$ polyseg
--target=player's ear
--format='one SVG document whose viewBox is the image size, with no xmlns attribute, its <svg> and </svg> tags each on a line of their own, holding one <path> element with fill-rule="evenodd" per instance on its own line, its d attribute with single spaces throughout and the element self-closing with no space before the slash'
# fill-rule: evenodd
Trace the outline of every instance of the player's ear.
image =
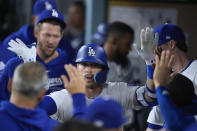
<svg viewBox="0 0 197 131">
<path fill-rule="evenodd" d="M 172 51 L 173 50 L 174 50 L 176 46 L 176 42 L 174 40 L 170 40 L 168 43 L 168 44 Z"/>
<path fill-rule="evenodd" d="M 40 93 L 38 97 L 38 100 L 41 101 L 46 92 L 46 90 L 44 88 Z"/>
</svg>

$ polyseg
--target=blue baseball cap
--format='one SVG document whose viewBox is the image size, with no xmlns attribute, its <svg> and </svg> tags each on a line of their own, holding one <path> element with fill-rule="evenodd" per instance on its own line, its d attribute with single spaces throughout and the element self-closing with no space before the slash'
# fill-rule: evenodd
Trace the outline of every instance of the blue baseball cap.
<svg viewBox="0 0 197 131">
<path fill-rule="evenodd" d="M 86 119 L 94 124 L 94 125 L 108 129 L 113 128 L 118 128 L 123 125 L 126 121 L 126 120 L 123 114 L 123 109 L 121 105 L 115 100 L 109 97 L 98 97 L 91 103 L 87 110 L 87 112 Z"/>
<path fill-rule="evenodd" d="M 66 24 L 64 21 L 64 17 L 63 16 L 60 12 L 55 9 L 50 9 L 52 10 L 46 10 L 41 13 L 38 18 L 37 24 L 46 20 L 50 19 L 54 19 L 58 21 L 62 24 L 63 28 L 65 28 Z"/>
<path fill-rule="evenodd" d="M 182 29 L 176 25 L 172 24 L 164 24 L 160 26 L 158 26 L 158 27 L 154 29 L 154 35 L 157 31 L 159 35 L 159 40 L 157 46 L 159 46 L 171 40 L 178 40 L 185 41 L 185 37 L 184 33 Z"/>
<path fill-rule="evenodd" d="M 40 14 L 41 14 L 41 12 L 45 10 L 56 9 L 56 3 L 52 0 L 37 0 L 34 5 L 33 8 L 33 14 L 37 16 Z"/>
</svg>

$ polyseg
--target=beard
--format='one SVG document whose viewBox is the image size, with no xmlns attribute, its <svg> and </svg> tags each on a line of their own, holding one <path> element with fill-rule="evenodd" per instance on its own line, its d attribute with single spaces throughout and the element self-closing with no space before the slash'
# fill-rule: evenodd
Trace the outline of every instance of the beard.
<svg viewBox="0 0 197 131">
<path fill-rule="evenodd" d="M 118 65 L 119 63 L 122 67 L 126 67 L 129 63 L 128 55 L 126 55 L 126 56 L 121 54 L 118 52 L 116 53 L 115 54 L 114 60 Z"/>
<path fill-rule="evenodd" d="M 44 58 L 48 58 L 52 56 L 55 52 L 57 47 L 56 48 L 52 47 L 55 48 L 51 51 L 53 52 L 47 53 L 46 49 L 47 51 L 46 46 L 45 48 L 41 42 L 38 42 L 38 47 L 41 53 Z"/>
</svg>

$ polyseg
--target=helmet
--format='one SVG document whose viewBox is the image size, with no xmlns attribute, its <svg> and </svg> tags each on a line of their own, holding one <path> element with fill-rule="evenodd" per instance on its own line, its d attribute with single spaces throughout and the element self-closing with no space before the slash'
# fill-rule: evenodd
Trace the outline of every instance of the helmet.
<svg viewBox="0 0 197 131">
<path fill-rule="evenodd" d="M 100 46 L 96 44 L 86 44 L 82 46 L 78 51 L 77 56 L 75 62 L 77 63 L 84 62 L 95 63 L 97 64 L 102 65 L 106 68 L 103 71 L 99 72 L 94 75 L 94 79 L 96 83 L 104 83 L 106 80 L 107 75 L 109 68 L 108 70 L 107 58 L 106 54 L 103 48 Z"/>
</svg>

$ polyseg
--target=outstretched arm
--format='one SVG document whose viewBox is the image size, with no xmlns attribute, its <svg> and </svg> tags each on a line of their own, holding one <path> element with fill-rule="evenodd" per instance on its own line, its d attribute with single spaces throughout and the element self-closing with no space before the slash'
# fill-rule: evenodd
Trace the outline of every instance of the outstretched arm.
<svg viewBox="0 0 197 131">
<path fill-rule="evenodd" d="M 85 83 L 84 79 L 82 75 L 74 66 L 70 65 L 65 65 L 65 68 L 68 73 L 70 80 L 68 80 L 68 78 L 66 76 L 62 75 L 62 77 L 64 84 L 67 88 L 68 91 L 72 94 L 73 102 L 73 116 L 76 118 L 83 119 L 86 113 L 87 109 L 86 101 L 85 90 Z"/>
<path fill-rule="evenodd" d="M 147 66 L 147 77 L 146 86 L 144 87 L 138 88 L 136 91 L 136 100 L 138 104 L 136 105 L 145 106 L 153 106 L 157 104 L 156 99 L 155 86 L 154 88 L 153 77 L 154 67 L 152 67 L 154 63 L 155 60 L 154 59 L 155 54 L 154 53 L 155 48 L 158 41 L 158 33 L 155 34 L 155 39 L 154 36 L 154 32 L 152 28 L 147 27 L 145 30 L 143 29 L 142 28 L 140 36 L 141 42 L 140 48 L 139 50 L 136 48 L 137 51 L 140 56 L 144 59 Z"/>
</svg>

